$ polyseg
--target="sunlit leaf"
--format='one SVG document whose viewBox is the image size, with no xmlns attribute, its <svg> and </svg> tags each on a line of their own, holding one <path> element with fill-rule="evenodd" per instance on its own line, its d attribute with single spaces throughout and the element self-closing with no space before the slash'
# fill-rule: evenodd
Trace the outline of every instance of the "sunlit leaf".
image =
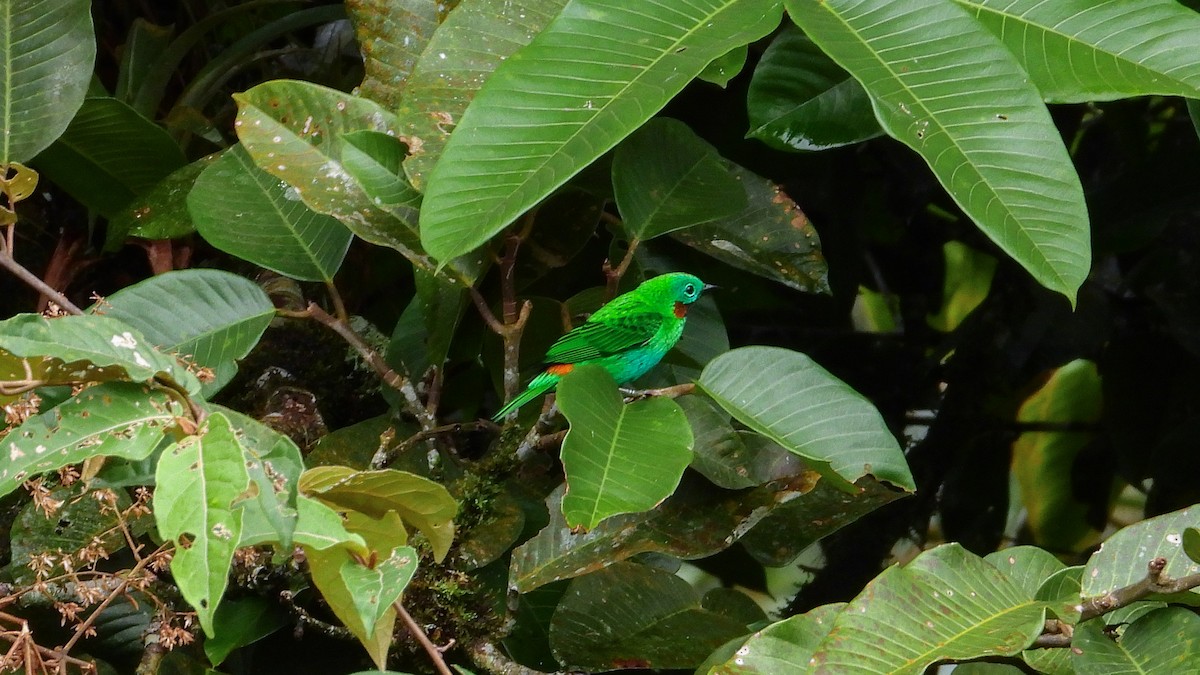
<svg viewBox="0 0 1200 675">
<path fill-rule="evenodd" d="M 1186 528 L 1195 526 L 1200 520 L 1200 506 L 1193 507 L 1150 518 L 1121 529 L 1106 540 L 1101 547 L 1090 557 L 1084 570 L 1082 591 L 1085 597 L 1094 597 L 1142 581 L 1147 575 L 1146 565 L 1155 558 L 1164 557 L 1167 563 L 1162 573 L 1173 579 L 1200 573 L 1200 563 L 1189 558 L 1183 548 L 1183 533 Z M 1200 591 L 1195 589 L 1186 592 L 1193 600 L 1200 595 Z"/>
<path fill-rule="evenodd" d="M 817 607 L 805 613 L 775 623 L 755 633 L 737 649 L 735 656 L 708 671 L 708 675 L 769 675 L 773 673 L 796 672 L 805 672 L 814 651 L 833 626 L 834 618 L 845 608 L 845 603 L 836 603 Z"/>
<path fill-rule="evenodd" d="M 984 301 L 988 295 L 997 262 L 994 257 L 973 249 L 960 242 L 948 241 L 942 246 L 945 265 L 942 307 L 938 313 L 927 317 L 928 324 L 939 331 L 953 332 L 970 313 Z"/>
<path fill-rule="evenodd" d="M 218 410 L 228 417 L 243 446 L 247 471 L 256 488 L 252 497 L 239 502 L 243 521 L 241 546 L 275 542 L 280 550 L 290 550 L 297 519 L 296 503 L 299 477 L 304 469 L 304 462 L 299 449 L 291 439 L 268 426 L 239 412 L 210 404 L 210 408 Z"/>
</svg>

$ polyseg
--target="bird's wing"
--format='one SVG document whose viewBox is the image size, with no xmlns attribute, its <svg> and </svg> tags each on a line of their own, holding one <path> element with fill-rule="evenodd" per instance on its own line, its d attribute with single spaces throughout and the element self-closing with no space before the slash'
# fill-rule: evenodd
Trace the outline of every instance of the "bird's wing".
<svg viewBox="0 0 1200 675">
<path fill-rule="evenodd" d="M 664 315 L 646 312 L 605 317 L 601 321 L 590 320 L 559 338 L 548 350 L 545 359 L 547 364 L 564 363 L 578 363 L 621 353 L 646 343 L 656 334 L 664 320 Z"/>
</svg>

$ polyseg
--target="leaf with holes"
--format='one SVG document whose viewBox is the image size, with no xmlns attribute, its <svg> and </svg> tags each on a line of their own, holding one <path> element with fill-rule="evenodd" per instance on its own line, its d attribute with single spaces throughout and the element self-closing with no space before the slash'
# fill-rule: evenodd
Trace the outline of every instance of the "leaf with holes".
<svg viewBox="0 0 1200 675">
<path fill-rule="evenodd" d="M 910 0 L 901 4 L 890 0 L 787 0 L 788 13 L 816 44 L 861 82 L 872 98 L 876 116 L 889 135 L 912 148 L 923 157 L 948 193 L 990 239 L 1025 268 L 1039 283 L 1066 296 L 1073 303 L 1091 264 L 1089 225 L 1081 184 L 1059 134 L 1037 90 L 1006 47 L 960 7 L 945 0 Z"/>
<path fill-rule="evenodd" d="M 389 610 L 394 611 L 392 604 L 398 599 L 417 569 L 418 555 L 413 547 L 402 546 L 394 548 L 387 557 L 377 561 L 373 567 L 368 567 L 350 559 L 343 563 L 340 573 L 353 602 L 353 607 L 367 634 L 373 634 L 378 622 L 385 620 Z"/>
<path fill-rule="evenodd" d="M 258 342 L 275 314 L 275 309 L 269 297 L 252 281 L 224 271 L 208 269 L 192 269 L 168 272 L 127 287 L 110 296 L 91 310 L 125 322 L 141 331 L 147 340 L 168 353 L 176 353 L 197 365 L 212 369 L 215 380 L 203 383 L 201 393 L 206 398 L 211 397 L 233 378 L 237 371 L 237 360 L 245 357 Z"/>
<path fill-rule="evenodd" d="M 671 398 L 656 397 L 625 404 L 611 376 L 599 366 L 583 366 L 572 371 L 559 383 L 557 402 L 571 427 L 563 441 L 561 454 L 568 489 L 561 505 L 568 524 L 592 529 L 609 516 L 649 510 L 671 495 L 692 458 L 692 431 L 682 410 Z"/>
<path fill-rule="evenodd" d="M 226 416 L 218 412 L 210 415 L 199 434 L 187 437 L 164 452 L 158 466 L 153 505 L 160 537 L 177 544 L 171 563 L 172 574 L 183 596 L 195 609 L 206 635 L 214 635 L 213 617 L 226 588 L 234 552 L 240 539 L 243 515 L 234 503 L 245 496 L 251 482 L 245 466 L 245 452 Z"/>
<path fill-rule="evenodd" d="M 421 215 L 421 239 L 428 253 L 443 262 L 479 247 L 650 118 L 715 59 L 770 32 L 780 23 L 778 0 L 647 0 L 632 4 L 623 0 L 579 0 L 572 2 L 527 46 L 516 53 L 493 73 L 458 123 L 429 179 Z"/>
<path fill-rule="evenodd" d="M 360 88 L 363 95 L 393 110 L 398 106 L 407 81 L 422 51 L 439 24 L 439 3 L 435 0 L 346 0 L 346 9 L 355 31 L 363 56 L 364 78 Z"/>
<path fill-rule="evenodd" d="M 10 381 L 32 377 L 37 386 L 116 380 L 148 381 L 159 376 L 167 377 L 193 394 L 200 391 L 200 382 L 177 360 L 159 351 L 136 329 L 117 319 L 101 316 L 68 316 L 51 319 L 36 314 L 21 314 L 0 322 L 0 378 Z"/>
<path fill-rule="evenodd" d="M 246 468 L 251 481 L 256 487 L 251 490 L 253 495 L 239 503 L 242 514 L 242 534 L 239 546 L 276 543 L 281 550 L 291 550 L 297 519 L 296 502 L 298 494 L 298 480 L 304 469 L 304 460 L 297 445 L 289 438 L 268 426 L 239 412 L 210 403 L 208 409 L 218 411 L 228 417 L 244 448 Z"/>
</svg>

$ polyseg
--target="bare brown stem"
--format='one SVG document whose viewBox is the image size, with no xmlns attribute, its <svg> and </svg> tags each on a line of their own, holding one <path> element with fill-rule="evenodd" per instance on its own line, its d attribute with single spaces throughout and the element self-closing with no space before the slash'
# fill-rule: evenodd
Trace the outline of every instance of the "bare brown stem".
<svg viewBox="0 0 1200 675">
<path fill-rule="evenodd" d="M 630 239 L 625 256 L 615 269 L 612 267 L 610 261 L 606 260 L 603 266 L 603 271 L 606 278 L 606 284 L 605 303 L 616 296 L 619 285 L 621 279 L 628 269 L 633 259 L 635 253 L 641 241 L 635 236 Z"/>
<path fill-rule="evenodd" d="M 1153 594 L 1169 594 L 1181 592 L 1200 586 L 1200 574 L 1193 574 L 1176 579 L 1172 579 L 1165 574 L 1165 570 L 1167 562 L 1165 558 L 1160 557 L 1152 560 L 1147 564 L 1147 575 L 1137 583 L 1111 591 L 1104 595 L 1084 600 L 1081 604 L 1081 622 L 1126 606 Z"/>
<path fill-rule="evenodd" d="M 311 302 L 302 314 L 287 312 L 284 316 L 300 316 L 313 319 L 330 328 L 350 344 L 376 372 L 387 385 L 399 391 L 404 399 L 406 410 L 415 417 L 423 430 L 433 429 L 437 422 L 423 404 L 411 382 L 391 368 L 377 351 L 369 345 L 345 322 L 329 314 L 316 304 Z"/>
<path fill-rule="evenodd" d="M 38 291 L 45 297 L 69 313 L 81 316 L 84 312 L 61 293 L 53 288 L 16 261 L 10 254 L 10 248 L 6 246 L 0 253 L 0 265 L 23 282 Z"/>
<path fill-rule="evenodd" d="M 326 283 L 326 287 L 335 311 L 335 315 L 339 321 L 349 324 L 349 316 L 342 298 L 335 285 L 330 281 Z"/>
<path fill-rule="evenodd" d="M 474 664 L 481 669 L 494 675 L 562 675 L 562 673 L 547 673 L 524 666 L 511 660 L 498 648 L 490 642 L 480 641 L 471 646 L 469 654 Z"/>
<path fill-rule="evenodd" d="M 447 664 L 440 649 L 430 641 L 428 637 L 417 623 L 398 600 L 393 605 L 399 617 L 409 631 L 422 646 L 431 659 L 435 668 L 440 675 L 454 675 Z"/>
<path fill-rule="evenodd" d="M 430 439 L 443 434 L 450 434 L 480 430 L 499 431 L 499 426 L 489 420 L 479 420 L 472 422 L 457 423 L 439 426 L 432 429 L 420 431 L 390 449 L 380 448 L 373 457 L 371 463 L 372 468 L 382 468 L 387 466 L 398 456 L 402 454 L 417 443 Z"/>
</svg>

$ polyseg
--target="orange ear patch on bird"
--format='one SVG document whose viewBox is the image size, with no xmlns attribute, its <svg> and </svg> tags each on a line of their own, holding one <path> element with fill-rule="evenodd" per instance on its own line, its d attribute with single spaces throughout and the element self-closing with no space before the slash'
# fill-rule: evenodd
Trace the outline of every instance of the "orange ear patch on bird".
<svg viewBox="0 0 1200 675">
<path fill-rule="evenodd" d="M 688 309 L 687 305 L 681 302 L 677 301 L 674 304 L 674 316 L 677 318 L 682 319 L 686 317 Z"/>
<path fill-rule="evenodd" d="M 547 367 L 546 372 L 552 375 L 560 376 L 564 376 L 574 369 L 574 364 L 555 364 Z"/>
</svg>

